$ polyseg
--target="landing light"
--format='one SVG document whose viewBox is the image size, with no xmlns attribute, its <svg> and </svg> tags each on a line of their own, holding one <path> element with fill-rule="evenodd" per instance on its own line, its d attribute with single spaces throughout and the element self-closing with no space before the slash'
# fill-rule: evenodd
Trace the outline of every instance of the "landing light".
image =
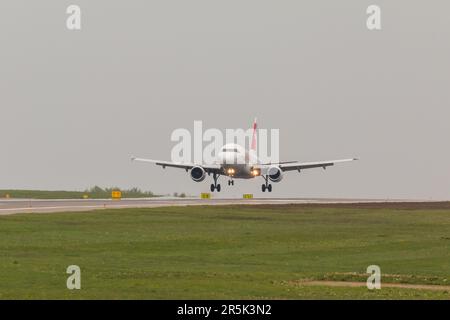
<svg viewBox="0 0 450 320">
<path fill-rule="evenodd" d="M 252 175 L 255 176 L 256 176 L 260 175 L 260 171 L 256 169 L 253 169 L 251 172 Z"/>
</svg>

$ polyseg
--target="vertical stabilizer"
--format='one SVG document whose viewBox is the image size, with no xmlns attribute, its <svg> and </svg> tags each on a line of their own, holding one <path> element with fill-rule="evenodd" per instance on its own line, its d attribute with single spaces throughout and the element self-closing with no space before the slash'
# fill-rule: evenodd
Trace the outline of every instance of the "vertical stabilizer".
<svg viewBox="0 0 450 320">
<path fill-rule="evenodd" d="M 251 146 L 250 150 L 256 153 L 257 145 L 257 120 L 255 117 L 253 124 L 253 131 L 252 135 Z"/>
</svg>

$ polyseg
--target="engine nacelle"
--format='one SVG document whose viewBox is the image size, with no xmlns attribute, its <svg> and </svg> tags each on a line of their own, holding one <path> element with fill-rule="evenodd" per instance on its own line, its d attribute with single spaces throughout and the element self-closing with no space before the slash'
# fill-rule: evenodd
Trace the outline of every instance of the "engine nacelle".
<svg viewBox="0 0 450 320">
<path fill-rule="evenodd" d="M 190 173 L 192 180 L 194 180 L 196 182 L 200 182 L 204 180 L 206 176 L 206 172 L 202 167 L 198 166 L 192 168 Z"/>
<path fill-rule="evenodd" d="M 279 167 L 275 166 L 271 166 L 268 171 L 268 175 L 269 179 L 273 182 L 279 182 L 282 180 L 283 176 L 282 170 Z"/>
</svg>

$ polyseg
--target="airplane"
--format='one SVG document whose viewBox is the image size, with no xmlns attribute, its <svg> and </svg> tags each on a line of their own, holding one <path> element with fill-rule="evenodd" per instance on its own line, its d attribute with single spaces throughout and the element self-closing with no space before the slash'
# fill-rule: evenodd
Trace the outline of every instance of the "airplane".
<svg viewBox="0 0 450 320">
<path fill-rule="evenodd" d="M 183 169 L 187 172 L 190 171 L 190 177 L 196 182 L 202 182 L 207 176 L 213 175 L 213 182 L 210 186 L 211 192 L 221 192 L 221 185 L 217 183 L 220 176 L 225 176 L 229 178 L 228 183 L 229 186 L 234 185 L 234 179 L 252 179 L 260 176 L 265 180 L 261 187 L 262 192 L 272 192 L 272 185 L 270 182 L 279 183 L 283 178 L 284 172 L 297 171 L 314 168 L 321 168 L 325 169 L 330 166 L 340 163 L 358 160 L 357 158 L 314 162 L 285 161 L 274 163 L 261 163 L 256 154 L 256 142 L 257 122 L 253 121 L 251 146 L 248 151 L 240 145 L 232 143 L 224 145 L 218 153 L 216 161 L 212 164 L 181 163 L 132 157 L 131 161 L 138 161 L 156 164 L 164 169 L 167 167 L 171 167 Z"/>
</svg>

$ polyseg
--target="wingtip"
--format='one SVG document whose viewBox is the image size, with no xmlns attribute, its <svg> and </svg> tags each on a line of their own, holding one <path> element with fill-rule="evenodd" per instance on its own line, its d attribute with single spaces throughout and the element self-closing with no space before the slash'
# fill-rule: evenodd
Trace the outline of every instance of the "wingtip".
<svg viewBox="0 0 450 320">
<path fill-rule="evenodd" d="M 353 158 L 354 161 L 359 160 L 361 159 L 358 157 L 355 158 Z"/>
</svg>

